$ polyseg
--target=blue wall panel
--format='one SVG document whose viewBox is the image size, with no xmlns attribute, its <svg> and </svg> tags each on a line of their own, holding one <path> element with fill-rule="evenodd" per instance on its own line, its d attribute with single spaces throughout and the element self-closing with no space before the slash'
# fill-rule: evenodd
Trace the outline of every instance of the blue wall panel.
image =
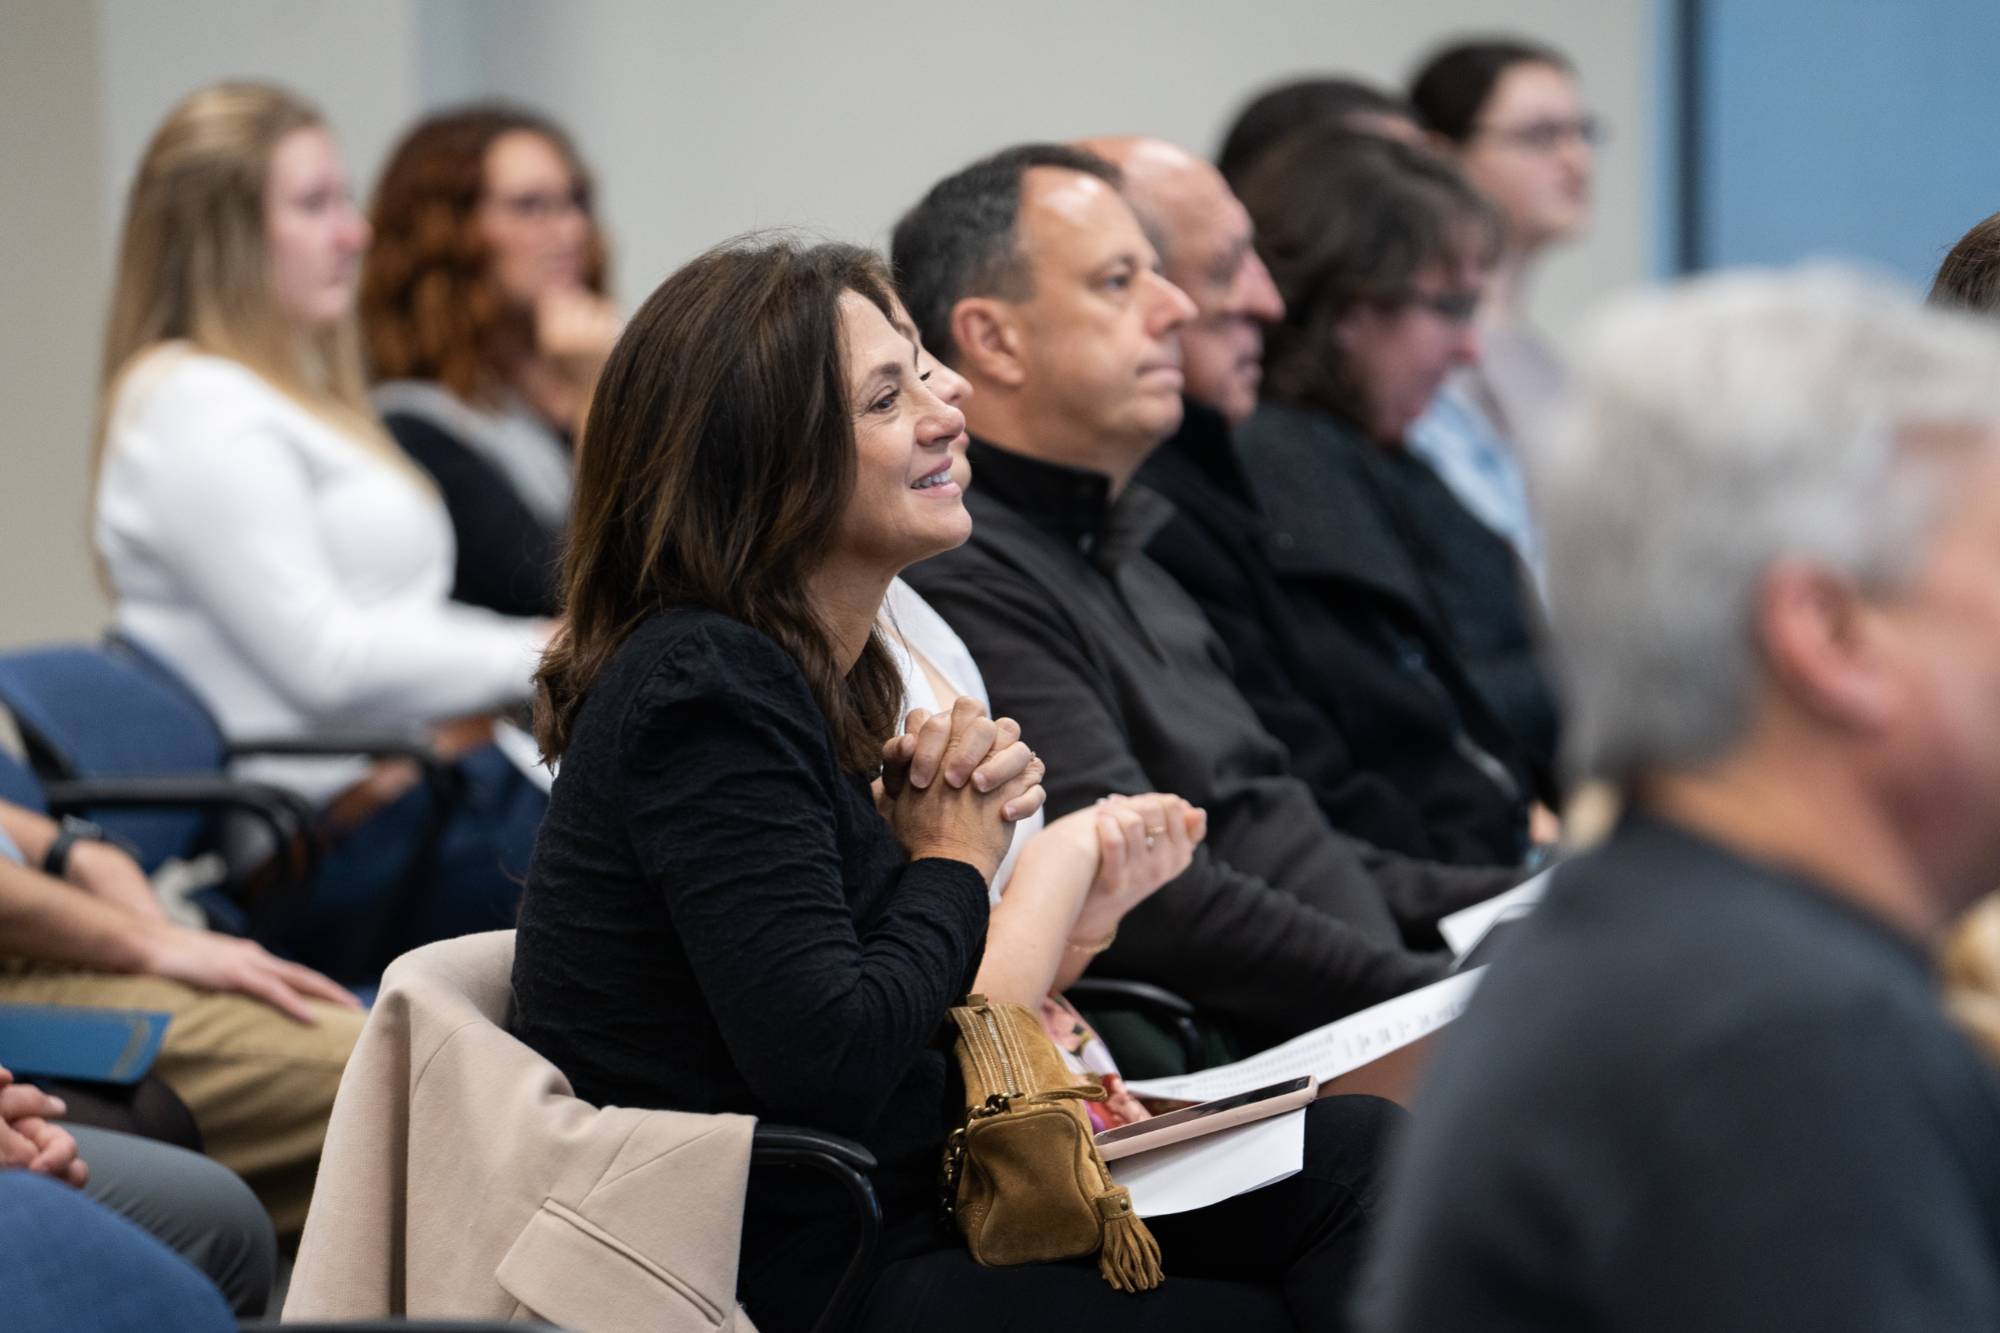
<svg viewBox="0 0 2000 1333">
<path fill-rule="evenodd" d="M 1811 256 L 1838 255 L 1871 260 L 1926 286 L 1947 248 L 1975 222 L 2000 208 L 2000 0 L 1711 0 L 1698 6 L 1700 181 L 1698 195 L 1699 253 L 1704 266 L 1787 263 Z"/>
</svg>

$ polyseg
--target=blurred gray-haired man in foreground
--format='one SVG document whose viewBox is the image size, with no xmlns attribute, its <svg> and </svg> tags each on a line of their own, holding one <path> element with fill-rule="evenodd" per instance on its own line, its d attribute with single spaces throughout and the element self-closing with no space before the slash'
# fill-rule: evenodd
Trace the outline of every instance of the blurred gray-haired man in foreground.
<svg viewBox="0 0 2000 1333">
<path fill-rule="evenodd" d="M 1626 303 L 1598 329 L 1593 364 L 1564 420 L 1528 459 L 1546 530 L 1558 657 L 1565 678 L 1573 775 L 1608 778 L 1625 792 L 1629 813 L 1601 849 L 1558 870 L 1546 900 L 1507 945 L 1438 1059 L 1406 1151 L 1363 1315 L 1375 1330 L 2000 1329 L 2000 1085 L 1939 1008 L 1928 950 L 1942 929 L 2000 881 L 2000 334 L 1828 270 L 1719 276 Z"/>
</svg>

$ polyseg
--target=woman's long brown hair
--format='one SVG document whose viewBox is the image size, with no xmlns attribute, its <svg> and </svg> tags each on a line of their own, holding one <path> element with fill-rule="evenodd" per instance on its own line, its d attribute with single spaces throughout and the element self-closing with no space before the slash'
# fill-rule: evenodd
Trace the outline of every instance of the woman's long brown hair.
<svg viewBox="0 0 2000 1333">
<path fill-rule="evenodd" d="M 558 758 L 569 744 L 578 708 L 619 647 L 648 616 L 674 607 L 702 607 L 745 622 L 779 643 L 799 664 L 830 726 L 838 756 L 849 771 L 871 772 L 895 723 L 902 685 L 888 650 L 873 636 L 855 666 L 843 674 L 808 592 L 808 578 L 830 549 L 855 483 L 855 445 L 839 310 L 841 294 L 851 290 L 891 314 L 891 286 L 880 258 L 855 246 L 753 240 L 728 243 L 699 257 L 667 279 L 635 314 L 607 361 L 593 396 L 582 444 L 564 572 L 565 622 L 537 671 L 536 735 L 546 757 Z"/>
</svg>

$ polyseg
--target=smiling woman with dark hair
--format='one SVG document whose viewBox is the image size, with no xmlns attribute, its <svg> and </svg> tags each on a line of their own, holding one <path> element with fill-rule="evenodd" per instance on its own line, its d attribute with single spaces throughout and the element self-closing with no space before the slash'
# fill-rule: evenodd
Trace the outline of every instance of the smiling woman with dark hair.
<svg viewBox="0 0 2000 1333">
<path fill-rule="evenodd" d="M 983 1329 L 1075 1320 L 1092 1329 L 1294 1328 L 1296 1309 L 1335 1318 L 1375 1200 L 1377 1151 L 1390 1108 L 1365 1096 L 1325 1099 L 1308 1116 L 1305 1172 L 1275 1187 L 1157 1222 L 1172 1282 L 1135 1296 L 1112 1289 L 1092 1261 L 987 1269 L 938 1229 L 936 1173 L 948 1133 L 963 1117 L 964 1091 L 946 1049 L 947 1011 L 1041 914 L 989 913 L 988 893 L 1018 822 L 1041 808 L 1041 769 L 1009 720 L 991 720 L 967 697 L 895 734 L 903 685 L 876 619 L 897 572 L 967 540 L 964 380 L 926 353 L 875 255 L 848 246 L 747 242 L 715 249 L 671 276 L 638 312 L 608 361 L 588 418 L 565 581 L 568 621 L 539 672 L 539 739 L 562 763 L 524 897 L 513 977 L 516 1035 L 555 1062 L 581 1098 L 600 1104 L 750 1114 L 850 1135 L 871 1151 L 886 1224 L 882 1268 L 860 1314 L 862 1327 Z M 750 1175 L 738 1273 L 751 1318 L 769 1333 L 813 1324 L 850 1249 L 851 1212 L 833 1185 L 787 1172 Z M 1199 829 L 1143 829 L 1149 892 L 1168 844 L 1183 868 Z M 1027 1001 L 1042 993 L 1078 908 L 1053 917 Z M 1007 897 L 1048 891 L 1047 874 L 1025 849 Z M 1027 972 L 1026 946 L 996 970 Z"/>
<path fill-rule="evenodd" d="M 538 674 L 538 737 L 562 765 L 524 895 L 514 978 L 517 1034 L 561 1066 L 580 1097 L 601 1104 L 751 1113 L 855 1135 L 882 1161 L 879 1189 L 893 1215 L 927 1203 L 952 1094 L 935 1033 L 947 1007 L 968 991 L 987 931 L 988 885 L 1012 836 L 1010 820 L 1040 807 L 1039 771 L 1012 727 L 959 707 L 931 727 L 952 742 L 944 775 L 919 787 L 893 750 L 881 811 L 869 787 L 895 731 L 902 679 L 874 624 L 890 579 L 906 565 L 966 539 L 955 376 L 933 370 L 891 319 L 897 309 L 878 259 L 853 247 L 774 244 L 715 249 L 671 276 L 638 313 L 608 363 L 590 415 L 565 578 L 569 619 Z M 764 1328 L 804 1327 L 839 1267 L 841 1213 L 807 1181 L 753 1181 L 745 1222 L 743 1279 Z"/>
</svg>

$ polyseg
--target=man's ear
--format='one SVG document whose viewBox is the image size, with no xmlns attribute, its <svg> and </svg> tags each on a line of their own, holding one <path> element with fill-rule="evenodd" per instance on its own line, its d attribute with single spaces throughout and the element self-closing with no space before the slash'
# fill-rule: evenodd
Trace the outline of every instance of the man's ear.
<svg viewBox="0 0 2000 1333">
<path fill-rule="evenodd" d="M 1885 627 L 1879 612 L 1851 583 L 1820 567 L 1798 560 L 1781 560 L 1766 572 L 1753 611 L 1756 635 L 1777 688 L 1801 708 L 1833 724 L 1857 731 L 1873 730 L 1890 719 L 1897 694 L 1892 655 L 1881 637 Z"/>
<path fill-rule="evenodd" d="M 1022 354 L 1025 342 L 1012 304 L 990 297 L 969 297 L 961 299 L 952 309 L 950 320 L 953 344 L 958 351 L 962 371 L 970 377 L 1009 388 L 1020 388 L 1028 376 Z"/>
</svg>

